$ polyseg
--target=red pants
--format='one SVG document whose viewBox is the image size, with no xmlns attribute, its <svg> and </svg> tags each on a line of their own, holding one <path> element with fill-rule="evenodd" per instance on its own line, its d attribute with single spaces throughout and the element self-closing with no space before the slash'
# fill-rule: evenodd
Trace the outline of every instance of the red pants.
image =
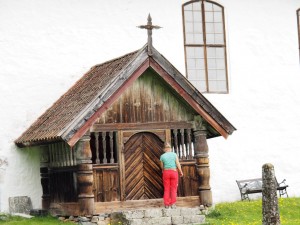
<svg viewBox="0 0 300 225">
<path fill-rule="evenodd" d="M 178 172 L 173 170 L 164 170 L 163 172 L 163 176 L 164 194 L 164 204 L 165 206 L 169 206 L 176 203 L 177 190 L 178 182 Z"/>
</svg>

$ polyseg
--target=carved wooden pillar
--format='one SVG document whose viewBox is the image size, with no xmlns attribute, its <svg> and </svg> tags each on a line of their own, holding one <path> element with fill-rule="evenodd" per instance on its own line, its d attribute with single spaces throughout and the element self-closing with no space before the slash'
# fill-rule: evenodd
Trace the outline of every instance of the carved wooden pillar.
<svg viewBox="0 0 300 225">
<path fill-rule="evenodd" d="M 49 155 L 49 147 L 47 146 L 42 146 L 40 158 L 40 173 L 41 179 L 42 193 L 43 191 L 42 198 L 42 208 L 48 210 L 50 207 L 50 178 L 49 171 L 50 173 L 49 164 L 50 160 Z"/>
<path fill-rule="evenodd" d="M 212 196 L 210 184 L 210 175 L 209 160 L 208 149 L 207 140 L 206 136 L 207 136 L 205 128 L 196 125 L 196 129 L 194 131 L 194 141 L 195 139 L 194 147 L 196 162 L 196 167 L 199 180 L 198 179 L 199 185 L 199 193 L 201 205 L 210 206 L 212 205 Z"/>
<path fill-rule="evenodd" d="M 94 205 L 93 182 L 93 173 L 92 162 L 91 157 L 92 159 L 92 153 L 90 147 L 90 134 L 88 133 L 82 137 L 78 142 L 76 146 L 76 157 L 78 168 L 77 174 L 78 192 L 78 199 L 80 211 L 81 215 L 93 215 L 94 213 Z"/>
</svg>

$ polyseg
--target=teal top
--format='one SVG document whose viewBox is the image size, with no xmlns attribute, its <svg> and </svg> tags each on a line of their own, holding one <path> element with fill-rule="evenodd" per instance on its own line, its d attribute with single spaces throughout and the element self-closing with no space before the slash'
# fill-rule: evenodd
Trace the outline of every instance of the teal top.
<svg viewBox="0 0 300 225">
<path fill-rule="evenodd" d="M 172 152 L 167 152 L 163 154 L 160 157 L 160 161 L 162 161 L 164 166 L 164 169 L 176 169 L 176 157 L 177 157 L 176 153 Z"/>
</svg>

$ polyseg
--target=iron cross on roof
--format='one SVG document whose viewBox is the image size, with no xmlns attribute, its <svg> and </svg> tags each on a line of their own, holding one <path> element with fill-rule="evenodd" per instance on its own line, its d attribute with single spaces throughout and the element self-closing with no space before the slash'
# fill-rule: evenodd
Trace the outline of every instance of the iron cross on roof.
<svg viewBox="0 0 300 225">
<path fill-rule="evenodd" d="M 160 26 L 152 25 L 152 19 L 150 15 L 150 14 L 149 12 L 147 25 L 142 25 L 138 26 L 138 28 L 145 29 L 147 29 L 148 39 L 148 55 L 152 55 L 152 29 L 157 29 L 161 28 Z"/>
</svg>

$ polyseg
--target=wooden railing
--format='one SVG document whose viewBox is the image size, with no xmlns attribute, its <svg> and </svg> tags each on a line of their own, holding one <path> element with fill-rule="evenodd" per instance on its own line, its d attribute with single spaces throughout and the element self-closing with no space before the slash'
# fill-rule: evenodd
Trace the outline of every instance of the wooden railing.
<svg viewBox="0 0 300 225">
<path fill-rule="evenodd" d="M 92 158 L 93 164 L 112 164 L 117 163 L 117 155 L 116 136 L 116 132 L 114 131 L 110 131 L 106 132 L 105 131 L 101 132 L 92 132 L 91 135 L 91 140 L 90 145 L 91 143 Z"/>
<path fill-rule="evenodd" d="M 180 160 L 190 160 L 194 159 L 194 141 L 192 129 L 172 129 L 171 132 L 171 137 L 172 143 L 171 143 L 173 150 L 178 156 Z"/>
</svg>

